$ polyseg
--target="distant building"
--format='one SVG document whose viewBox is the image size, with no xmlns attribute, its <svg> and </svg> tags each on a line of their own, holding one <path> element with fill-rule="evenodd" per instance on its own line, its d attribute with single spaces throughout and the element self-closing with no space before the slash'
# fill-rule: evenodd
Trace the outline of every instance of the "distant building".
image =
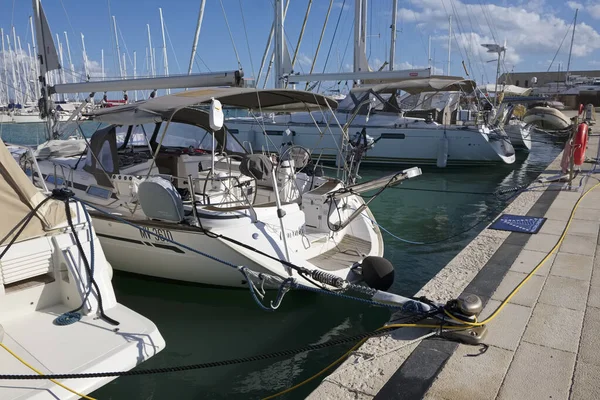
<svg viewBox="0 0 600 400">
<path fill-rule="evenodd" d="M 565 82 L 566 78 L 566 71 L 553 71 L 547 72 L 522 72 L 504 73 L 499 78 L 499 83 L 511 84 L 525 88 L 536 86 L 541 86 L 558 82 Z M 600 78 L 600 70 L 590 70 L 588 71 L 570 71 L 569 74 L 572 79 L 576 77 Z M 532 78 L 537 78 L 537 83 L 532 84 Z"/>
<path fill-rule="evenodd" d="M 500 76 L 498 83 L 510 84 L 524 88 L 532 88 L 531 96 L 548 96 L 565 104 L 566 107 L 574 109 L 580 104 L 592 104 L 597 107 L 600 107 L 600 70 L 590 70 L 588 71 L 570 71 L 568 85 L 566 82 L 566 71 L 542 72 L 531 72 L 505 73 Z"/>
</svg>

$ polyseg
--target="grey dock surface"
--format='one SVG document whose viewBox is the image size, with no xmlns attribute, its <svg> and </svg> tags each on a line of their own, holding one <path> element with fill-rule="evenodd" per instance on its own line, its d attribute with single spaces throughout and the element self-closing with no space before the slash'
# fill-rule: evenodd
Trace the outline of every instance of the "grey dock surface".
<svg viewBox="0 0 600 400">
<path fill-rule="evenodd" d="M 564 240 L 560 246 L 488 326 L 488 334 L 484 342 L 490 346 L 480 355 L 480 347 L 464 345 L 432 337 L 417 341 L 428 330 L 404 328 L 385 336 L 370 339 L 322 382 L 308 399 L 428 399 L 432 400 L 487 399 L 600 399 L 600 249 L 598 238 L 600 227 L 600 186 L 587 195 L 580 203 Z M 530 190 L 521 194 L 505 209 L 505 213 L 548 218 L 539 233 L 533 235 L 485 229 L 417 294 L 444 302 L 463 293 L 474 293 L 481 297 L 485 305 L 480 321 L 495 310 L 515 286 L 523 280 L 557 243 L 566 225 L 574 205 L 584 192 L 600 182 L 600 166 L 585 163 L 582 174 L 590 173 L 577 190 L 581 178 L 575 178 L 572 191 L 561 190 L 556 186 L 539 188 L 539 183 L 533 182 Z M 561 153 L 539 178 L 554 176 L 560 172 Z M 599 138 L 591 135 L 586 156 L 593 158 L 598 156 Z"/>
</svg>

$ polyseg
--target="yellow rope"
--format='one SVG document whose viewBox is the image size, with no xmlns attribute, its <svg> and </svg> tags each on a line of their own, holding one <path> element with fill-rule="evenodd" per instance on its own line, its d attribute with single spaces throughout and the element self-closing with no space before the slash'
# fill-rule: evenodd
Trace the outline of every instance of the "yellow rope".
<svg viewBox="0 0 600 400">
<path fill-rule="evenodd" d="M 494 319 L 504 307 L 522 287 L 562 244 L 574 217 L 574 215 L 581 201 L 593 190 L 600 186 L 600 181 L 585 192 L 576 202 L 565 227 L 557 243 L 551 250 L 525 278 L 503 301 L 495 311 L 487 318 L 483 321 L 479 322 L 475 318 L 475 322 L 467 322 L 456 317 L 446 310 L 444 310 L 445 314 L 453 320 L 461 323 L 461 326 L 455 325 L 443 325 L 443 326 L 432 324 L 391 324 L 377 329 L 377 331 L 388 328 L 416 327 L 438 329 L 464 329 L 467 327 L 473 327 L 485 325 Z M 323 374 L 345 359 L 352 352 L 362 345 L 368 338 L 363 339 L 340 357 L 316 374 L 305 380 L 289 388 L 277 393 L 264 398 L 261 400 L 269 400 L 290 392 L 303 385 L 310 382 Z"/>
<path fill-rule="evenodd" d="M 316 374 L 305 380 L 293 386 L 282 391 L 264 398 L 261 400 L 269 400 L 290 392 L 310 382 L 329 370 L 342 361 L 352 352 L 362 345 L 369 338 L 366 338 L 361 340 L 349 350 L 340 357 Z M 391 324 L 379 328 L 375 331 L 379 331 L 384 329 L 410 327 L 417 328 L 446 329 L 465 329 L 465 327 L 453 325 L 447 326 L 441 326 L 438 324 Z"/>
<path fill-rule="evenodd" d="M 552 255 L 560 246 L 564 240 L 571 224 L 577 209 L 582 200 L 593 190 L 600 186 L 600 182 L 599 182 L 582 194 L 575 204 L 572 210 L 566 225 L 558 241 L 550 251 L 527 276 L 523 280 L 520 284 L 515 287 L 511 293 L 507 296 L 493 313 L 483 321 L 479 322 L 466 322 L 456 317 L 446 310 L 444 310 L 445 314 L 453 320 L 472 327 L 481 326 L 487 324 L 494 319 L 505 306 L 523 286 L 535 273 Z"/>
<path fill-rule="evenodd" d="M 28 363 L 12 351 L 4 344 L 0 342 L 0 346 L 3 348 L 14 357 L 24 365 L 32 370 L 36 373 L 43 376 L 45 374 L 40 371 Z M 53 379 L 48 379 L 55 384 L 76 395 L 82 398 L 89 400 L 95 400 L 97 399 L 87 396 L 76 391 Z"/>
</svg>

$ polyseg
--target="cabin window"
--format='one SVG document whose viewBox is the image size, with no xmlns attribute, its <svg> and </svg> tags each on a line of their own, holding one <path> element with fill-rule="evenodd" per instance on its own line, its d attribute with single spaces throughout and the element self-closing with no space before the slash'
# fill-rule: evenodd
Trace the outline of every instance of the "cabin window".
<svg viewBox="0 0 600 400">
<path fill-rule="evenodd" d="M 383 133 L 379 136 L 383 139 L 405 139 L 405 134 L 401 133 Z"/>
<path fill-rule="evenodd" d="M 284 135 L 284 131 L 274 130 L 265 130 L 265 133 L 270 136 L 282 136 Z M 296 132 L 294 131 L 290 131 L 292 132 L 292 136 L 296 136 Z"/>
<path fill-rule="evenodd" d="M 107 199 L 111 196 L 112 192 L 110 190 L 95 186 L 89 186 L 87 190 L 87 194 L 91 196 L 99 197 L 100 198 Z"/>
<path fill-rule="evenodd" d="M 231 134 L 235 134 L 235 135 L 239 134 L 239 130 L 237 129 L 228 129 L 228 130 Z"/>
<path fill-rule="evenodd" d="M 520 82 L 519 80 L 516 80 L 516 86 L 519 86 Z"/>
<path fill-rule="evenodd" d="M 65 180 L 59 177 L 55 177 L 54 175 L 48 175 L 46 179 L 47 182 L 52 184 L 59 185 L 63 185 Z"/>
<path fill-rule="evenodd" d="M 527 81 L 526 79 L 524 84 L 527 89 L 528 86 L 528 79 Z"/>
</svg>

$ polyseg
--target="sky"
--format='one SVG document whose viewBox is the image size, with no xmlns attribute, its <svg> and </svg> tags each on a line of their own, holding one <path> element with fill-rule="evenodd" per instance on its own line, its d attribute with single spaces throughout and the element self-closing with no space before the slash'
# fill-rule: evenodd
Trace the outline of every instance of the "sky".
<svg viewBox="0 0 600 400">
<path fill-rule="evenodd" d="M 396 69 L 419 68 L 428 66 L 428 44 L 431 37 L 431 62 L 436 73 L 447 73 L 448 49 L 448 18 L 452 17 L 450 74 L 465 76 L 463 60 L 470 77 L 481 83 L 494 82 L 496 69 L 496 55 L 487 53 L 481 44 L 489 43 L 507 44 L 501 72 L 546 71 L 554 58 L 551 70 L 566 69 L 571 35 L 570 31 L 575 9 L 579 9 L 570 70 L 600 69 L 600 0 L 561 1 L 553 0 L 398 0 Z M 148 40 L 146 23 L 150 25 L 152 45 L 155 49 L 157 73 L 163 74 L 163 49 L 158 7 L 163 9 L 169 70 L 171 74 L 187 72 L 200 0 L 100 0 L 83 2 L 79 0 L 44 0 L 43 5 L 53 34 L 59 34 L 64 47 L 65 66 L 67 60 L 64 32 L 68 34 L 76 76 L 83 76 L 81 33 L 85 34 L 85 42 L 91 76 L 100 76 L 101 50 L 104 49 L 105 77 L 116 77 L 119 71 L 111 15 L 116 17 L 120 52 L 126 54 L 127 75 L 133 75 L 133 51 L 137 53 L 137 76 L 149 75 L 147 58 Z M 257 76 L 273 18 L 272 0 L 207 0 L 194 72 L 233 70 L 238 69 L 238 57 L 246 78 Z M 351 70 L 352 56 L 354 0 L 334 0 L 315 68 L 315 72 Z M 389 58 L 390 30 L 393 0 L 370 0 L 367 12 L 367 55 L 371 69 L 378 70 Z M 295 71 L 306 73 L 310 71 L 330 0 L 313 0 L 303 41 L 299 47 Z M 27 22 L 33 8 L 29 0 L 0 0 L 0 26 L 8 33 L 13 24 L 24 48 L 31 39 Z M 288 47 L 293 55 L 309 0 L 291 0 L 284 26 Z"/>
</svg>

